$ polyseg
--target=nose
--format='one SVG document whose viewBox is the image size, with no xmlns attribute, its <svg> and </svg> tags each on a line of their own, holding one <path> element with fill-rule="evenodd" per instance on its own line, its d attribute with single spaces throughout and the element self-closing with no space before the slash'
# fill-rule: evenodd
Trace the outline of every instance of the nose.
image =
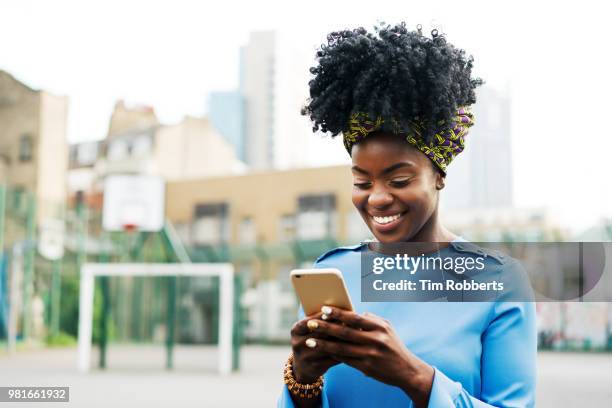
<svg viewBox="0 0 612 408">
<path fill-rule="evenodd" d="M 393 196 L 389 192 L 384 189 L 379 188 L 374 190 L 368 197 L 368 204 L 372 207 L 379 209 L 384 208 L 392 204 L 393 200 Z"/>
</svg>

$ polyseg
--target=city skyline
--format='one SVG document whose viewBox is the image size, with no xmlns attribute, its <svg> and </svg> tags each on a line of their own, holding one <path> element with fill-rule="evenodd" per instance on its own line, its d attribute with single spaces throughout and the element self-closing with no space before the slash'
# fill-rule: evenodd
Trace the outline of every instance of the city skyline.
<svg viewBox="0 0 612 408">
<path fill-rule="evenodd" d="M 410 27 L 422 22 L 426 32 L 433 26 L 448 34 L 449 39 L 475 56 L 475 73 L 485 78 L 490 87 L 508 92 L 512 100 L 512 130 L 514 195 L 516 206 L 548 206 L 558 212 L 561 220 L 573 226 L 588 226 L 604 216 L 612 216 L 612 194 L 603 177 L 606 173 L 605 162 L 592 155 L 608 141 L 594 118 L 605 117 L 612 83 L 606 74 L 610 66 L 609 57 L 599 52 L 607 37 L 602 14 L 583 6 L 555 5 L 555 19 L 548 18 L 550 6 L 543 1 L 531 5 L 527 16 L 516 6 L 499 12 L 495 5 L 477 1 L 469 6 L 448 2 L 402 6 L 392 2 L 381 2 L 376 13 L 367 8 L 317 2 L 290 6 L 266 0 L 257 4 L 229 2 L 216 6 L 213 12 L 204 5 L 192 2 L 149 4 L 141 2 L 87 4 L 56 2 L 3 2 L 0 8 L 0 66 L 31 87 L 70 97 L 68 137 L 71 142 L 102 139 L 107 129 L 109 116 L 117 99 L 125 99 L 128 103 L 153 105 L 163 123 L 177 123 L 186 115 L 203 115 L 203 103 L 211 92 L 236 89 L 238 84 L 239 48 L 246 44 L 250 31 L 273 30 L 295 36 L 295 45 L 311 56 L 330 30 L 361 25 L 369 28 L 378 21 L 396 22 L 405 19 Z M 515 21 L 522 21 L 518 30 Z M 337 161 L 349 161 L 346 156 Z"/>
</svg>

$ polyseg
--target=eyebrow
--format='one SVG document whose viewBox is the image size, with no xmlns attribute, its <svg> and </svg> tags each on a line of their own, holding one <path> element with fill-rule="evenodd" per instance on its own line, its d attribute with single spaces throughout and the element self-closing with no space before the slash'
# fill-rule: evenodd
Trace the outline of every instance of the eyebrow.
<svg viewBox="0 0 612 408">
<path fill-rule="evenodd" d="M 383 174 L 388 174 L 400 168 L 409 167 L 415 167 L 414 163 L 410 162 L 401 162 L 393 165 L 385 169 L 380 173 Z M 369 175 L 369 172 L 357 166 L 352 166 L 352 170 L 365 175 Z"/>
</svg>

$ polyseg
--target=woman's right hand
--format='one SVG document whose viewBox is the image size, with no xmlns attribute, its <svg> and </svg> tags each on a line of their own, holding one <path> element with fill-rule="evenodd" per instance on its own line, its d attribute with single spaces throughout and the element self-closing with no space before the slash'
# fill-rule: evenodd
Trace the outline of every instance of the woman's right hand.
<svg viewBox="0 0 612 408">
<path fill-rule="evenodd" d="M 308 327 L 308 321 L 312 320 L 314 322 L 321 319 L 322 312 L 318 312 L 297 322 L 293 327 L 291 331 L 291 342 L 294 358 L 293 368 L 295 380 L 303 384 L 313 383 L 331 367 L 340 362 L 326 353 L 322 353 L 315 347 L 310 347 L 306 344 L 308 339 L 315 339 L 313 340 L 329 338 L 327 336 Z M 312 340 L 308 342 L 312 345 Z"/>
</svg>

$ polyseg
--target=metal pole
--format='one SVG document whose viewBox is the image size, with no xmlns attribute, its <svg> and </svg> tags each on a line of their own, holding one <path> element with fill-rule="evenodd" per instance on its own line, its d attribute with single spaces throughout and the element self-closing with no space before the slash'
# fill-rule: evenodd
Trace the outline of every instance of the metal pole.
<svg viewBox="0 0 612 408">
<path fill-rule="evenodd" d="M 23 276 L 22 271 L 23 252 L 22 251 L 21 243 L 17 243 L 13 247 L 9 288 L 9 307 L 7 343 L 9 353 L 14 353 L 16 349 L 17 325 L 22 298 L 20 290 Z"/>
<path fill-rule="evenodd" d="M 166 325 L 166 369 L 173 369 L 173 356 L 174 340 L 176 313 L 176 302 L 177 278 L 173 276 L 167 278 L 167 302 Z M 171 234 L 166 226 L 161 230 L 164 252 L 166 255 L 166 262 L 173 262 L 175 259 L 181 262 L 181 253 L 177 251 Z"/>
<path fill-rule="evenodd" d="M 110 278 L 107 276 L 101 276 L 100 280 L 102 299 L 102 309 L 101 318 L 99 324 L 99 331 L 100 335 L 99 342 L 99 368 L 103 369 L 106 368 L 107 343 L 108 333 L 108 318 L 110 311 L 110 291 L 109 287 L 110 283 Z M 107 263 L 109 259 L 109 255 L 103 250 L 99 256 L 99 263 Z"/>
<path fill-rule="evenodd" d="M 4 184 L 0 184 L 0 254 L 4 254 L 4 233 L 5 225 L 6 193 L 6 187 Z"/>
<path fill-rule="evenodd" d="M 99 341 L 100 349 L 99 368 L 106 369 L 106 356 L 107 344 L 108 322 L 108 316 L 110 308 L 109 289 L 109 276 L 101 276 L 100 280 L 102 299 L 102 312 L 101 316 L 99 330 L 100 328 L 100 337 Z"/>
<path fill-rule="evenodd" d="M 243 284 L 241 276 L 234 276 L 234 283 L 235 287 L 234 294 L 234 322 L 232 345 L 232 369 L 235 371 L 239 370 L 240 366 L 240 349 L 242 342 L 242 312 L 240 302 L 242 292 Z"/>
<path fill-rule="evenodd" d="M 61 293 L 61 281 L 62 259 L 52 261 L 52 277 L 51 300 L 51 335 L 54 337 L 58 335 L 60 330 L 60 309 L 61 301 L 60 303 Z"/>
<path fill-rule="evenodd" d="M 26 243 L 24 261 L 24 283 L 23 320 L 22 336 L 24 340 L 27 340 L 30 334 L 31 316 L 31 307 L 30 302 L 33 292 L 34 266 L 35 244 L 34 246 L 36 221 L 36 206 L 34 194 L 28 193 L 28 200 L 26 220 Z"/>
<path fill-rule="evenodd" d="M 86 256 L 87 258 L 86 249 L 87 232 L 88 226 L 87 224 L 88 220 L 87 208 L 84 205 L 82 197 L 76 204 L 76 210 L 78 229 L 77 233 L 78 237 L 77 244 L 77 266 L 79 271 L 84 263 L 86 262 Z"/>
<path fill-rule="evenodd" d="M 61 285 L 64 254 L 64 242 L 62 239 L 62 254 L 60 258 L 52 261 L 52 271 L 51 294 L 51 317 L 50 321 L 51 327 L 51 337 L 59 336 L 61 323 L 60 321 L 61 311 Z M 59 206 L 58 219 L 63 220 L 63 230 L 62 232 L 65 237 L 66 229 L 66 211 L 63 204 Z"/>
<path fill-rule="evenodd" d="M 220 355 L 219 364 L 219 369 L 221 374 L 227 374 L 231 373 L 233 365 L 232 361 L 233 355 L 233 336 L 234 310 L 234 279 L 232 266 L 228 269 L 224 269 L 220 277 L 220 312 L 219 351 Z"/>
<path fill-rule="evenodd" d="M 172 276 L 167 278 L 167 319 L 166 348 L 166 369 L 173 369 L 173 354 L 174 340 L 175 324 L 176 302 L 176 277 Z"/>
<path fill-rule="evenodd" d="M 579 301 L 583 303 L 584 287 L 584 251 L 583 244 L 584 243 L 580 242 L 578 243 L 579 249 L 579 266 L 578 273 L 579 271 L 578 281 L 579 289 L 578 287 L 579 294 L 578 292 Z"/>
<path fill-rule="evenodd" d="M 0 265 L 2 265 L 5 256 L 4 245 L 4 239 L 5 217 L 6 189 L 6 185 L 0 183 Z M 7 262 L 6 267 L 7 276 L 11 276 L 8 263 Z M 9 285 L 8 297 L 11 297 L 10 287 Z M 9 308 L 9 313 L 11 313 L 10 310 Z M 8 332 L 7 337 L 8 339 Z"/>
<path fill-rule="evenodd" d="M 93 316 L 94 288 L 95 278 L 93 273 L 86 267 L 79 269 L 80 282 L 79 297 L 79 320 L 78 343 L 78 366 L 80 372 L 88 372 L 90 368 L 90 359 L 92 334 Z"/>
<path fill-rule="evenodd" d="M 134 282 L 133 289 L 131 319 L 131 332 L 137 342 L 143 341 L 143 328 L 144 319 L 142 319 L 142 300 L 143 296 L 142 295 L 144 282 L 142 277 L 134 277 L 133 284 Z M 131 262 L 141 262 L 144 245 L 149 235 L 145 232 L 136 231 L 135 234 L 134 240 L 128 243 L 130 263 Z"/>
</svg>

